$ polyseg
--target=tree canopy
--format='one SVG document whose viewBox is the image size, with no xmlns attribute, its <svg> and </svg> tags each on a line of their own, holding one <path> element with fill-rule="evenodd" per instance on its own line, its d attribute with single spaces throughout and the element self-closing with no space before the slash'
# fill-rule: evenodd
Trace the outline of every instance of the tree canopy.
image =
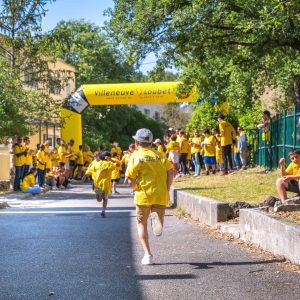
<svg viewBox="0 0 300 300">
<path fill-rule="evenodd" d="M 143 75 L 135 70 L 133 66 L 128 63 L 126 59 L 100 27 L 92 23 L 82 20 L 76 20 L 72 21 L 60 21 L 51 33 L 52 38 L 61 43 L 59 55 L 62 59 L 76 68 L 76 77 L 77 87 L 82 84 L 105 83 L 141 81 L 145 79 Z M 152 130 L 154 135 L 161 137 L 162 133 L 160 126 L 156 121 L 148 118 L 141 113 L 130 107 L 126 106 L 94 106 L 83 112 L 83 142 L 95 148 L 101 144 L 107 145 L 108 142 L 118 141 L 124 149 L 132 140 L 132 136 L 139 127 L 147 127 Z"/>
<path fill-rule="evenodd" d="M 299 78 L 300 68 L 300 59 L 298 54 L 300 49 L 300 2 L 295 0 L 182 0 L 175 1 L 171 0 L 158 1 L 152 0 L 145 1 L 139 0 L 116 0 L 114 9 L 107 12 L 112 17 L 109 23 L 109 28 L 114 37 L 127 48 L 127 54 L 132 61 L 140 61 L 145 58 L 148 53 L 155 52 L 158 58 L 158 68 L 162 69 L 172 64 L 183 71 L 181 75 L 183 80 L 188 84 L 192 84 L 198 87 L 201 97 L 210 98 L 214 91 L 217 95 L 218 101 L 224 101 L 228 99 L 236 106 L 240 106 L 241 110 L 249 109 L 257 96 L 261 95 L 265 87 L 280 88 L 286 109 L 294 100 L 299 106 L 300 100 Z"/>
</svg>

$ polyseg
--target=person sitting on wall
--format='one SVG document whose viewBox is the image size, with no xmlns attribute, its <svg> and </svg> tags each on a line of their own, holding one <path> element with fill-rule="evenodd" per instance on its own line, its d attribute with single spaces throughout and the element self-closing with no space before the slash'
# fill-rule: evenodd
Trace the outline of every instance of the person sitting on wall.
<svg viewBox="0 0 300 300">
<path fill-rule="evenodd" d="M 294 151 L 290 151 L 289 155 L 291 162 L 287 168 L 285 166 L 285 159 L 283 158 L 280 159 L 279 162 L 282 177 L 277 179 L 276 183 L 276 187 L 279 195 L 280 200 L 283 204 L 287 197 L 287 191 L 293 192 L 299 194 L 300 194 L 299 184 L 300 176 L 300 150 L 292 150 Z"/>
</svg>

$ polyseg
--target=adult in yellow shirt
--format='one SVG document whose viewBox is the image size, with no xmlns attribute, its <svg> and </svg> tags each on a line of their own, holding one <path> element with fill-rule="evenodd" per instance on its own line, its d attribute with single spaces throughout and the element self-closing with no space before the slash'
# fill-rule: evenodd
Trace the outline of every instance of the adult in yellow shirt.
<svg viewBox="0 0 300 300">
<path fill-rule="evenodd" d="M 235 140 L 235 131 L 233 127 L 229 122 L 225 121 L 223 114 L 218 116 L 219 127 L 221 139 L 222 156 L 224 161 L 224 173 L 223 171 L 221 175 L 227 175 L 228 173 L 228 164 L 230 169 L 230 174 L 234 174 L 233 168 L 232 151 L 233 137 Z"/>
<path fill-rule="evenodd" d="M 204 161 L 206 173 L 206 175 L 209 175 L 209 170 L 210 166 L 212 169 L 212 173 L 215 174 L 216 174 L 216 140 L 214 136 L 210 134 L 209 130 L 204 128 L 203 133 L 205 137 L 203 143 L 202 141 L 202 145 L 204 150 Z"/>
<path fill-rule="evenodd" d="M 285 160 L 284 158 L 280 158 L 279 163 L 281 171 L 281 178 L 278 178 L 276 182 L 276 186 L 279 196 L 281 202 L 284 203 L 284 202 L 287 198 L 287 191 L 293 192 L 299 194 L 300 192 L 299 184 L 300 176 L 300 150 L 294 150 L 289 153 L 289 155 L 291 162 L 287 168 L 285 168 Z"/>
<path fill-rule="evenodd" d="M 189 149 L 189 143 L 186 137 L 186 135 L 185 131 L 181 130 L 180 133 L 180 143 L 179 141 L 180 146 L 179 165 L 179 174 L 180 176 L 183 175 L 187 176 L 189 174 L 187 166 L 187 157 Z"/>
<path fill-rule="evenodd" d="M 38 184 L 41 188 L 44 184 L 45 178 L 45 170 L 46 166 L 45 151 L 44 153 L 45 146 L 42 144 L 39 149 L 37 153 L 37 170 Z"/>
<path fill-rule="evenodd" d="M 150 248 L 148 237 L 147 222 L 150 214 L 153 232 L 156 236 L 160 236 L 162 233 L 165 208 L 169 201 L 169 191 L 173 178 L 173 169 L 172 165 L 164 155 L 157 151 L 152 149 L 153 134 L 149 129 L 143 128 L 137 131 L 133 138 L 138 149 L 131 157 L 129 161 L 125 176 L 127 177 L 130 185 L 135 191 L 135 198 L 138 233 L 144 252 L 144 256 L 141 263 L 145 265 L 153 264 L 153 257 Z"/>
<path fill-rule="evenodd" d="M 24 146 L 22 141 L 23 141 L 21 137 L 18 137 L 16 142 L 13 147 L 14 158 L 15 172 L 14 187 L 14 191 L 21 191 L 21 181 L 24 176 L 25 160 L 25 159 L 27 155 L 26 147 Z"/>
<path fill-rule="evenodd" d="M 194 129 L 193 134 L 194 135 L 190 142 L 191 148 L 192 160 L 194 165 L 195 171 L 195 172 L 194 176 L 196 177 L 200 175 L 201 169 L 201 144 L 202 140 L 199 133 L 198 129 Z"/>
</svg>

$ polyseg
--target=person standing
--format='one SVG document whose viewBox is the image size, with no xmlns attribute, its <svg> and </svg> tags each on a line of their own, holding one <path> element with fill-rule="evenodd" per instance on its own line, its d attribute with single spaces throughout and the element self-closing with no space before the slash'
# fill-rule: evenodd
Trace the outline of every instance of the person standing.
<svg viewBox="0 0 300 300">
<path fill-rule="evenodd" d="M 16 142 L 13 147 L 14 160 L 15 170 L 14 189 L 14 191 L 21 191 L 21 181 L 23 177 L 24 173 L 25 163 L 25 159 L 27 155 L 26 147 L 23 145 L 21 137 L 18 137 Z"/>
<path fill-rule="evenodd" d="M 206 173 L 206 175 L 209 175 L 209 169 L 211 165 L 213 175 L 214 174 L 216 174 L 216 140 L 214 136 L 212 135 L 210 135 L 210 133 L 208 129 L 204 129 L 203 132 L 205 138 L 202 144 L 204 151 L 204 161 Z"/>
<path fill-rule="evenodd" d="M 46 157 L 45 159 L 45 145 L 42 144 L 39 149 L 37 153 L 37 171 L 38 183 L 39 187 L 43 187 L 45 179 Z"/>
<path fill-rule="evenodd" d="M 200 175 L 201 169 L 201 153 L 200 155 L 201 149 L 201 144 L 202 140 L 199 134 L 199 133 L 198 129 L 195 129 L 193 133 L 194 133 L 194 137 L 192 138 L 191 143 L 190 142 L 191 148 L 192 160 L 195 168 L 195 172 L 194 176 L 196 177 Z"/>
<path fill-rule="evenodd" d="M 271 146 L 271 133 L 270 129 L 271 117 L 270 113 L 268 110 L 264 110 L 263 113 L 261 121 L 257 126 L 257 128 L 262 129 L 262 140 L 264 143 L 264 144 L 266 151 L 266 168 L 265 172 L 268 173 L 272 170 L 272 165 Z"/>
<path fill-rule="evenodd" d="M 147 222 L 150 215 L 153 233 L 157 236 L 162 235 L 165 208 L 169 202 L 169 191 L 173 178 L 173 167 L 166 157 L 156 150 L 151 149 L 153 138 L 152 132 L 149 129 L 143 128 L 138 130 L 133 137 L 138 150 L 131 157 L 129 161 L 125 176 L 128 178 L 128 182 L 135 191 L 135 199 L 138 233 L 144 252 L 144 256 L 141 262 L 144 265 L 148 265 L 153 264 L 153 258 L 149 243 L 148 236 Z"/>
<path fill-rule="evenodd" d="M 186 137 L 185 133 L 186 132 L 182 130 L 179 134 L 180 138 L 179 144 L 180 146 L 179 166 L 179 168 L 180 175 L 188 176 L 189 172 L 188 173 L 187 163 L 187 159 L 189 147 L 189 143 Z"/>
<path fill-rule="evenodd" d="M 224 162 L 224 173 L 223 171 L 221 175 L 227 175 L 228 173 L 228 165 L 230 169 L 230 174 L 234 174 L 233 168 L 232 151 L 233 138 L 235 138 L 235 131 L 232 125 L 228 122 L 224 120 L 224 116 L 219 114 L 218 119 L 220 132 L 221 140 L 222 155 Z"/>
<path fill-rule="evenodd" d="M 243 127 L 238 127 L 239 136 L 238 145 L 238 149 L 240 153 L 240 157 L 242 165 L 242 169 L 245 170 L 247 169 L 247 157 L 246 153 L 247 149 L 247 137 L 245 132 L 244 131 Z"/>
</svg>

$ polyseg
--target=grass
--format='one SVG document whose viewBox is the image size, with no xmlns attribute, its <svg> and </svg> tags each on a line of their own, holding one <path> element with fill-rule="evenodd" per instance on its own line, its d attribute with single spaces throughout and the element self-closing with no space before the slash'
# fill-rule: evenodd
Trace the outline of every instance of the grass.
<svg viewBox="0 0 300 300">
<path fill-rule="evenodd" d="M 215 199 L 219 201 L 232 203 L 238 201 L 244 201 L 256 206 L 263 201 L 269 195 L 277 196 L 277 193 L 275 185 L 276 180 L 280 175 L 279 169 L 268 174 L 264 174 L 264 169 L 260 168 L 252 168 L 244 171 L 239 171 L 232 175 L 222 176 L 218 175 L 202 175 L 198 177 L 188 176 L 190 177 L 180 177 L 174 181 L 174 187 L 179 188 L 191 193 Z"/>
</svg>

